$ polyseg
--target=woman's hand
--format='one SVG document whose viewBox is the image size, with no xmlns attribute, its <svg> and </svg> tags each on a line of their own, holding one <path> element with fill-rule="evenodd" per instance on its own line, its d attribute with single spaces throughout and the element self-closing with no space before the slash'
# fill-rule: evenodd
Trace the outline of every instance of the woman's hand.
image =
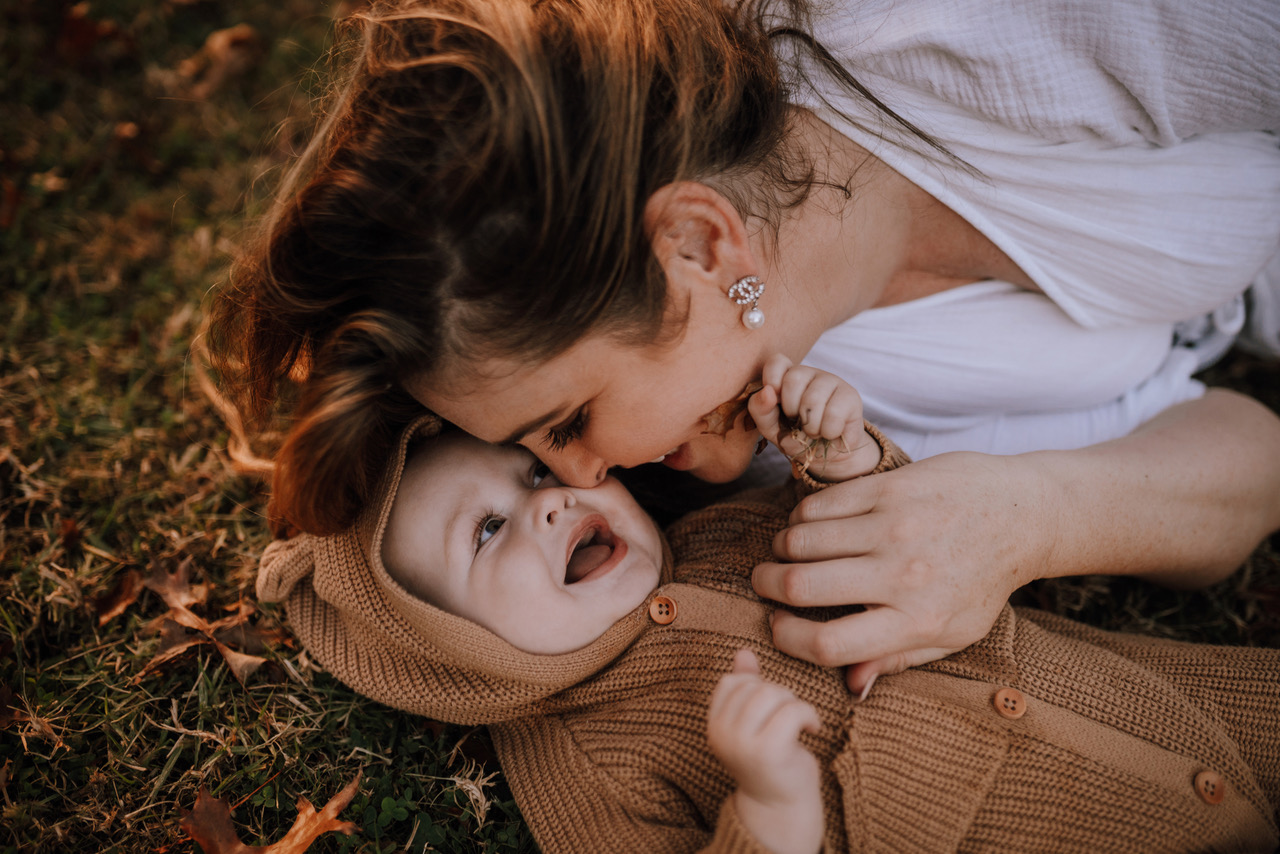
<svg viewBox="0 0 1280 854">
<path fill-rule="evenodd" d="M 752 581 L 759 595 L 792 606 L 867 604 L 867 611 L 824 623 L 808 621 L 779 608 L 773 618 L 774 641 L 782 652 L 825 666 L 853 665 L 845 676 L 851 690 L 860 695 L 876 675 L 892 673 L 945 656 L 978 641 L 988 632 L 1011 592 L 1034 576 L 1042 515 L 1031 512 L 1039 503 L 1033 479 L 1020 486 L 1007 470 L 1015 459 L 957 452 L 930 458 L 884 474 L 837 484 L 805 498 L 790 515 L 790 526 L 774 537 L 775 556 L 792 563 L 763 563 L 756 568 Z"/>
<path fill-rule="evenodd" d="M 1174 587 L 1201 587 L 1228 577 L 1266 535 L 1280 527 L 1280 418 L 1255 400 L 1224 390 L 1211 390 L 1202 398 L 1170 408 L 1126 437 L 1083 449 L 1000 456 L 971 453 L 947 453 L 878 475 L 834 485 L 801 501 L 773 543 L 778 562 L 760 564 L 752 580 L 759 595 L 792 606 L 864 604 L 869 610 L 827 623 L 808 622 L 780 609 L 774 616 L 774 641 L 781 651 L 826 666 L 851 665 L 846 682 L 858 694 L 877 673 L 891 673 L 941 657 L 983 638 L 1012 591 L 1033 579 L 1088 574 L 1133 575 Z"/>
<path fill-rule="evenodd" d="M 814 708 L 798 699 L 787 687 L 766 681 L 761 675 L 758 660 L 749 649 L 738 650 L 731 672 L 722 677 L 713 693 L 708 712 L 708 738 L 712 750 L 739 785 L 734 794 L 739 819 L 763 846 L 774 852 L 817 852 L 821 847 L 824 828 L 818 761 L 797 739 L 801 732 L 817 733 L 822 725 Z"/>
</svg>

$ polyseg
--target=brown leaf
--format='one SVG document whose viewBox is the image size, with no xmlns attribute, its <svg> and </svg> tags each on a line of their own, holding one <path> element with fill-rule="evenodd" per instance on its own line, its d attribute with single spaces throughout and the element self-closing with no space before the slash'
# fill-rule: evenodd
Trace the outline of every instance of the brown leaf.
<svg viewBox="0 0 1280 854">
<path fill-rule="evenodd" d="M 101 43 L 113 45 L 119 51 L 131 48 L 130 40 L 114 22 L 95 20 L 89 16 L 90 3 L 86 0 L 65 9 L 57 39 L 56 50 L 64 60 L 81 64 L 88 60 Z"/>
<path fill-rule="evenodd" d="M 188 641 L 203 642 L 208 642 L 208 638 L 201 634 L 191 634 L 188 627 L 177 621 L 166 617 L 162 618 L 161 641 L 157 653 L 162 653 L 179 646 L 189 648 L 192 644 Z"/>
<path fill-rule="evenodd" d="M 239 682 L 244 685 L 246 681 L 267 659 L 261 657 L 242 653 L 231 649 L 226 645 L 215 640 L 214 644 Z"/>
<path fill-rule="evenodd" d="M 22 189 L 9 178 L 2 178 L 0 182 L 0 229 L 6 230 L 12 227 L 16 219 L 18 210 L 21 201 Z"/>
<path fill-rule="evenodd" d="M 702 417 L 702 433 L 723 436 L 733 429 L 739 417 L 746 412 L 748 398 L 764 387 L 759 380 L 747 384 L 738 396 L 721 404 L 712 411 Z M 748 429 L 754 429 L 754 424 L 748 415 L 744 427 Z"/>
<path fill-rule="evenodd" d="M 0 683 L 0 729 L 4 729 L 16 721 L 27 720 L 24 712 L 12 704 L 15 696 L 11 688 L 7 685 Z"/>
<path fill-rule="evenodd" d="M 94 600 L 93 605 L 98 614 L 98 626 L 102 626 L 121 614 L 135 602 L 143 589 L 143 581 L 140 573 L 135 570 L 130 570 L 120 577 L 112 592 Z"/>
<path fill-rule="evenodd" d="M 229 80 L 244 73 L 255 65 L 262 55 L 261 40 L 256 30 L 247 23 L 210 33 L 200 51 L 180 64 L 178 68 L 179 75 L 193 81 L 189 94 L 193 98 L 201 100 L 206 99 Z"/>
<path fill-rule="evenodd" d="M 169 607 L 176 610 L 185 610 L 195 605 L 202 605 L 208 600 L 209 588 L 208 584 L 191 585 L 190 574 L 193 562 L 193 557 L 186 557 L 172 573 L 158 563 L 154 564 L 151 575 L 144 581 L 144 586 L 156 592 Z"/>
<path fill-rule="evenodd" d="M 189 634 L 182 624 L 166 617 L 164 623 L 160 648 L 133 680 L 133 684 L 139 684 L 144 677 L 181 656 L 191 648 L 211 642 L 208 636 L 202 633 Z"/>
<path fill-rule="evenodd" d="M 353 822 L 337 820 L 338 815 L 350 802 L 358 789 L 361 774 L 357 773 L 355 779 L 329 800 L 318 814 L 311 803 L 301 796 L 297 800 L 298 815 L 293 825 L 282 840 L 266 846 L 246 846 L 239 839 L 230 818 L 230 809 L 224 801 L 210 796 L 207 787 L 202 787 L 192 811 L 182 818 L 180 824 L 206 854 L 303 854 L 317 838 L 328 832 L 338 832 L 349 836 L 358 828 Z"/>
<path fill-rule="evenodd" d="M 68 549 L 73 549 L 77 547 L 80 541 L 81 533 L 77 523 L 75 519 L 70 517 L 62 517 L 60 520 L 60 534 L 64 547 Z"/>
<path fill-rule="evenodd" d="M 291 639 L 290 635 L 279 627 L 266 629 L 256 626 L 244 624 L 215 628 L 214 640 L 232 646 L 241 652 L 252 654 L 258 654 L 279 644 L 288 644 Z"/>
</svg>

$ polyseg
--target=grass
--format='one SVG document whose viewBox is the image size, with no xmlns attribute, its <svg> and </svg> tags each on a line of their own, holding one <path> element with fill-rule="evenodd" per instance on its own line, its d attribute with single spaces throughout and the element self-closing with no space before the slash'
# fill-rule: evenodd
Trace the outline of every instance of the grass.
<svg viewBox="0 0 1280 854">
<path fill-rule="evenodd" d="M 186 558 L 212 591 L 201 613 L 212 621 L 251 595 L 256 558 L 265 544 L 262 483 L 231 471 L 222 422 L 193 384 L 188 353 L 205 293 L 221 277 L 253 199 L 298 140 L 283 122 L 308 111 L 314 78 L 303 73 L 322 53 L 332 20 L 326 7 L 292 0 L 253 4 L 121 2 L 65 10 L 58 4 L 19 3 L 0 6 L 0 98 L 0 354 L 0 852 L 195 850 L 176 824 L 202 783 L 232 804 L 242 840 L 250 844 L 276 841 L 292 823 L 298 794 L 320 806 L 363 769 L 360 793 L 342 815 L 362 828 L 354 837 L 325 837 L 315 851 L 529 851 L 534 846 L 502 782 L 473 786 L 496 769 L 481 733 L 468 733 L 386 709 L 357 696 L 310 665 L 304 652 L 279 642 L 265 653 L 271 660 L 242 687 L 211 645 L 202 645 L 154 672 L 143 669 L 164 641 L 154 623 L 167 609 L 151 590 L 102 626 L 98 612 L 129 573 L 175 568 Z M 191 92 L 204 78 L 181 73 L 211 32 L 244 23 L 255 28 L 254 65 L 202 99 Z M 278 615 L 255 613 L 251 635 L 269 635 Z M 491 802 L 482 822 L 468 788 Z"/>
<path fill-rule="evenodd" d="M 225 273 L 228 257 L 270 178 L 298 143 L 295 120 L 307 112 L 316 78 L 303 73 L 323 53 L 331 10 L 297 0 L 238 5 L 186 0 L 108 0 L 71 8 L 22 0 L 0 8 L 0 237 L 0 644 L 0 852 L 195 850 L 176 823 L 203 784 L 232 805 L 242 840 L 253 845 L 276 841 L 292 823 L 299 794 L 320 805 L 362 770 L 361 792 L 342 815 L 361 826 L 354 837 L 325 837 L 313 851 L 530 851 L 534 846 L 489 753 L 484 735 L 398 713 L 362 699 L 311 665 L 304 651 L 273 637 L 280 615 L 255 608 L 234 644 L 250 654 L 265 639 L 267 662 L 242 686 L 213 645 L 197 645 L 162 668 L 147 668 L 154 654 L 172 640 L 161 621 L 167 606 L 148 588 L 108 620 L 113 599 L 131 579 L 186 566 L 209 587 L 209 601 L 195 610 L 212 622 L 251 600 L 255 562 L 267 540 L 262 483 L 232 471 L 222 421 L 193 384 L 189 351 L 204 295 Z M 1138 583 L 1087 579 L 1037 584 L 1021 594 L 1030 601 L 1107 627 L 1224 643 L 1280 646 L 1280 545 L 1273 537 L 1236 576 L 1203 595 L 1173 594 Z M 253 26 L 248 68 L 204 94 L 194 89 L 209 78 L 182 72 L 211 32 L 240 24 Z M 1215 370 L 1215 381 L 1247 391 L 1280 409 L 1279 367 L 1236 354 Z"/>
</svg>

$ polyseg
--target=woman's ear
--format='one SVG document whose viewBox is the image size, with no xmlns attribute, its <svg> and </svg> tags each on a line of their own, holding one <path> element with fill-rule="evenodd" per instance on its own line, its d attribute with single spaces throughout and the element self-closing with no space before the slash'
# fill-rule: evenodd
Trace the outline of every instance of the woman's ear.
<svg viewBox="0 0 1280 854">
<path fill-rule="evenodd" d="M 684 181 L 665 185 L 651 195 L 644 209 L 644 225 L 653 251 L 670 283 L 702 281 L 723 290 L 740 277 L 758 272 L 742 218 L 724 196 L 706 184 Z"/>
</svg>

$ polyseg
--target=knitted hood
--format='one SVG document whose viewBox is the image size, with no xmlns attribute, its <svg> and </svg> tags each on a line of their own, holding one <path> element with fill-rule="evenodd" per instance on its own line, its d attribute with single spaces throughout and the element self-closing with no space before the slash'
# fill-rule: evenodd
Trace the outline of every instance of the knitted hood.
<svg viewBox="0 0 1280 854">
<path fill-rule="evenodd" d="M 443 421 L 429 414 L 410 425 L 401 435 L 380 485 L 352 528 L 337 535 L 321 537 L 303 534 L 269 544 L 262 557 L 257 580 L 258 599 L 285 604 L 289 627 L 315 659 L 353 689 L 385 704 L 438 719 L 461 724 L 488 724 L 536 713 L 547 698 L 590 677 L 621 654 L 647 627 L 646 602 L 583 649 L 556 655 L 526 654 L 479 625 L 435 607 L 413 596 L 391 577 L 381 561 L 382 542 L 409 448 L 413 442 L 429 441 L 442 431 Z M 671 554 L 664 538 L 661 583 L 671 580 Z"/>
</svg>

